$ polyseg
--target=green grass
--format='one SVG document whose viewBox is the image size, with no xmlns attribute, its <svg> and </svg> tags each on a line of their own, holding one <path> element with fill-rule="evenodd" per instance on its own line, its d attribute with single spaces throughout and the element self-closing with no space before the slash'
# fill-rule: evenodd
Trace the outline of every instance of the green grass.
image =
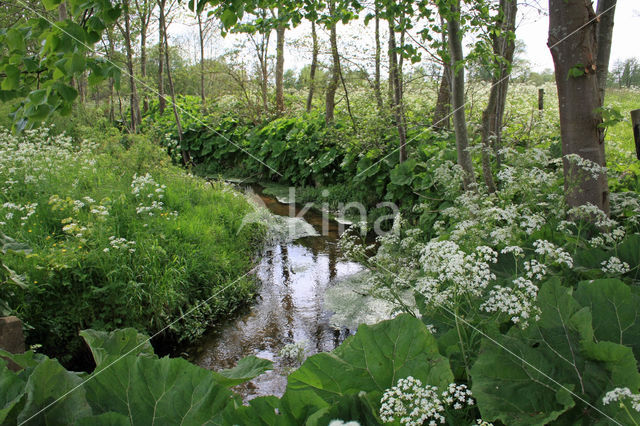
<svg viewBox="0 0 640 426">
<path fill-rule="evenodd" d="M 0 296 L 28 326 L 28 341 L 43 344 L 45 352 L 66 361 L 81 348 L 77 333 L 83 328 L 110 329 L 129 326 L 151 333 L 162 329 L 191 308 L 199 306 L 191 315 L 171 326 L 164 335 L 172 341 L 193 341 L 210 325 L 243 305 L 254 296 L 254 281 L 249 278 L 239 278 L 251 268 L 256 250 L 260 248 L 263 231 L 256 225 L 240 229 L 243 216 L 252 209 L 244 198 L 224 184 L 205 182 L 172 165 L 164 152 L 143 137 L 124 138 L 117 133 L 103 137 L 100 144 L 83 143 L 79 145 L 64 138 L 32 133 L 18 139 L 7 134 L 0 136 L 0 180 L 5 190 L 0 196 L 0 231 L 31 248 L 31 253 L 8 253 L 2 263 L 23 276 L 26 287 L 2 286 Z M 138 195 L 134 194 L 133 178 L 148 175 Z M 153 202 L 164 203 L 148 211 L 137 212 L 138 207 L 151 207 Z M 34 211 L 28 218 L 22 219 L 30 208 Z"/>
</svg>

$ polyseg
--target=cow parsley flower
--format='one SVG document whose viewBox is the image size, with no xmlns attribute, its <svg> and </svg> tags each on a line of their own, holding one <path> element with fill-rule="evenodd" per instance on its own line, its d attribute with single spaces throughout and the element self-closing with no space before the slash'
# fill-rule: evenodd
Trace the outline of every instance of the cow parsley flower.
<svg viewBox="0 0 640 426">
<path fill-rule="evenodd" d="M 618 257 L 612 256 L 608 260 L 601 262 L 603 272 L 607 274 L 618 275 L 622 275 L 630 271 L 630 267 L 628 263 L 621 261 Z"/>
<path fill-rule="evenodd" d="M 613 402 L 619 402 L 623 404 L 625 400 L 629 400 L 633 409 L 638 412 L 640 412 L 640 394 L 633 394 L 629 388 L 622 388 L 618 387 L 606 393 L 603 399 L 603 404 L 607 405 Z"/>
</svg>

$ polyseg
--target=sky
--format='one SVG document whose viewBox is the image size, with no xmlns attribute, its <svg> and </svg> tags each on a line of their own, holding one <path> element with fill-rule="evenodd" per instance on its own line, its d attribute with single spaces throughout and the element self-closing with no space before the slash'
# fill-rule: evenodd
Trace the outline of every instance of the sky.
<svg viewBox="0 0 640 426">
<path fill-rule="evenodd" d="M 548 31 L 547 0 L 520 0 L 516 33 L 517 38 L 525 42 L 526 46 L 525 58 L 529 61 L 531 70 L 538 72 L 553 68 L 553 63 L 547 44 Z M 640 0 L 619 0 L 616 9 L 610 66 L 613 66 L 617 61 L 640 56 Z M 285 48 L 285 68 L 298 70 L 310 62 L 309 49 L 292 46 L 291 42 L 297 39 L 310 38 L 310 25 L 303 24 L 287 32 L 287 44 Z M 368 45 L 372 50 L 373 36 L 373 22 L 366 27 L 357 23 L 350 23 L 347 31 L 340 29 L 338 33 L 346 40 L 346 35 L 357 40 L 350 47 L 342 48 L 345 53 L 357 57 L 362 45 Z M 188 45 L 188 54 L 194 63 L 197 59 L 197 33 L 192 18 L 183 17 L 182 21 L 190 20 L 190 25 L 174 22 L 169 33 Z M 206 56 L 212 57 L 222 55 L 225 49 L 232 48 L 238 37 L 228 36 L 225 38 L 215 37 L 209 41 Z M 272 49 L 275 45 L 275 33 L 271 42 Z M 319 30 L 321 39 L 328 37 Z"/>
<path fill-rule="evenodd" d="M 546 69 L 553 69 L 553 62 L 547 45 L 548 25 L 548 16 L 532 7 L 521 6 L 517 25 L 516 36 L 527 44 L 526 58 L 531 64 L 532 70 L 539 71 Z M 640 0 L 618 0 L 615 12 L 614 27 L 610 65 L 614 65 L 617 60 L 622 60 L 634 57 L 640 57 Z M 539 0 L 546 8 L 547 1 Z"/>
</svg>

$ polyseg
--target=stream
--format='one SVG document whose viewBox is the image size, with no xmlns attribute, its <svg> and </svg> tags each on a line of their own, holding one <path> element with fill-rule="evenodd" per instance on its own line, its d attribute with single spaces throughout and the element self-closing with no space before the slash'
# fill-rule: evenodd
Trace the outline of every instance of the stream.
<svg viewBox="0 0 640 426">
<path fill-rule="evenodd" d="M 246 400 L 265 395 L 283 395 L 286 385 L 286 374 L 293 366 L 280 358 L 279 352 L 287 344 L 304 342 L 306 356 L 336 348 L 352 331 L 332 326 L 330 321 L 331 315 L 324 307 L 324 292 L 335 283 L 361 271 L 362 266 L 341 257 L 338 246 L 340 225 L 332 220 L 325 224 L 325 231 L 323 236 L 323 215 L 316 211 L 310 210 L 302 216 L 307 223 L 313 226 L 319 235 L 300 238 L 290 242 L 285 242 L 265 248 L 256 272 L 259 283 L 257 300 L 248 311 L 206 335 L 191 355 L 193 362 L 204 368 L 216 370 L 233 367 L 242 358 L 253 355 L 274 361 L 274 369 L 234 389 Z M 289 217 L 292 206 L 299 215 L 300 207 L 283 204 L 271 197 L 263 195 L 259 190 L 251 196 L 258 197 L 257 201 L 276 215 Z"/>
</svg>

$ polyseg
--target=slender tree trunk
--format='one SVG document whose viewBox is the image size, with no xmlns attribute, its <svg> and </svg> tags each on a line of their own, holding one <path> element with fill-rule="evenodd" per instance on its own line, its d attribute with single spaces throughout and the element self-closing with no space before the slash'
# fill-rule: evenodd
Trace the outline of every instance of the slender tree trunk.
<svg viewBox="0 0 640 426">
<path fill-rule="evenodd" d="M 489 192 L 495 192 L 496 188 L 491 169 L 490 154 L 492 147 L 497 161 L 498 168 L 500 168 L 500 152 L 503 120 L 512 62 L 515 50 L 515 43 L 511 36 L 515 30 L 515 26 L 517 10 L 517 0 L 500 0 L 500 10 L 501 14 L 497 26 L 500 31 L 500 35 L 492 37 L 494 57 L 503 59 L 495 62 L 498 72 L 493 75 L 488 104 L 482 115 L 482 140 L 483 144 L 482 157 L 483 176 Z"/>
<path fill-rule="evenodd" d="M 597 74 L 598 86 L 600 97 L 600 106 L 604 104 L 611 48 L 615 11 L 617 0 L 598 0 L 597 8 L 597 12 L 599 19 L 596 36 L 597 44 Z"/>
<path fill-rule="evenodd" d="M 205 75 L 204 52 L 204 35 L 202 23 L 201 14 L 197 12 L 197 18 L 199 34 L 200 52 L 200 93 L 202 106 L 204 107 L 206 102 L 205 93 L 205 81 L 204 83 Z"/>
<path fill-rule="evenodd" d="M 600 105 L 600 96 L 596 71 L 596 60 L 597 56 L 595 15 L 590 0 L 549 0 L 549 37 L 548 44 L 553 58 L 558 92 L 565 185 L 565 193 L 567 204 L 571 207 L 593 204 L 605 212 L 609 213 L 609 194 L 606 170 L 595 173 L 595 177 L 589 172 L 584 170 L 568 155 L 575 155 L 604 167 L 606 163 L 603 139 L 599 125 L 603 121 L 596 110 Z M 580 68 L 575 67 L 580 63 Z"/>
<path fill-rule="evenodd" d="M 137 133 L 141 121 L 141 117 L 134 73 L 133 52 L 131 41 L 130 14 L 129 13 L 129 0 L 125 0 L 124 5 L 124 23 L 125 25 L 123 35 L 125 39 L 125 43 L 127 59 L 127 70 L 129 75 L 130 91 L 131 126 L 131 133 Z"/>
<path fill-rule="evenodd" d="M 378 112 L 382 114 L 383 108 L 383 103 L 381 91 L 381 53 L 380 30 L 380 20 L 379 16 L 380 10 L 380 6 L 378 0 L 376 0 L 375 3 L 375 71 L 374 90 L 377 103 L 378 107 Z"/>
<path fill-rule="evenodd" d="M 327 124 L 334 122 L 335 96 L 340 76 L 340 63 L 337 42 L 336 22 L 333 21 L 335 12 L 335 5 L 333 1 L 329 1 L 329 10 L 332 21 L 330 28 L 330 42 L 332 58 L 332 75 L 326 90 L 326 97 L 325 106 L 326 104 L 325 120 Z"/>
<path fill-rule="evenodd" d="M 269 108 L 268 107 L 268 70 L 267 66 L 266 51 L 265 56 L 260 60 L 261 74 L 261 90 L 262 106 L 263 114 L 267 113 Z"/>
<path fill-rule="evenodd" d="M 283 113 L 285 108 L 284 101 L 284 87 L 283 83 L 284 69 L 284 55 L 285 33 L 285 27 L 281 26 L 276 29 L 276 66 L 275 70 L 276 102 L 276 109 L 279 114 Z"/>
<path fill-rule="evenodd" d="M 466 124 L 464 96 L 465 96 L 465 80 L 464 67 L 460 66 L 458 70 L 455 64 L 459 64 L 463 61 L 462 38 L 460 24 L 456 16 L 459 12 L 460 8 L 460 0 L 455 0 L 452 8 L 447 14 L 448 32 L 448 40 L 452 72 L 452 95 L 453 121 L 456 137 L 457 159 L 464 173 L 463 179 L 463 183 L 465 190 L 471 189 L 476 183 L 472 160 L 468 148 L 468 137 Z"/>
<path fill-rule="evenodd" d="M 141 77 L 142 81 L 146 83 L 147 71 L 147 55 L 146 51 L 147 33 L 147 27 L 143 22 L 141 26 L 140 43 L 140 63 Z M 149 108 L 149 102 L 148 97 L 145 92 L 143 95 L 143 110 L 146 114 Z"/>
<path fill-rule="evenodd" d="M 444 61 L 442 74 L 440 82 L 437 100 L 434 112 L 433 125 L 438 128 L 450 129 L 450 117 L 449 117 L 451 106 L 451 68 L 448 62 Z M 442 43 L 446 46 L 448 42 L 446 32 L 442 31 Z M 445 28 L 445 21 L 443 17 L 440 17 L 441 24 L 441 28 Z"/>
<path fill-rule="evenodd" d="M 312 28 L 312 59 L 310 69 L 309 86 L 309 90 L 307 98 L 306 107 L 306 111 L 309 112 L 311 111 L 315 86 L 315 78 L 318 60 L 319 48 L 318 43 L 318 39 L 316 29 L 316 25 L 314 21 L 311 22 Z"/>
<path fill-rule="evenodd" d="M 182 146 L 183 138 L 183 134 L 180 117 L 177 108 L 175 93 L 171 72 L 169 57 L 169 49 L 167 33 L 166 19 L 164 11 L 165 3 L 166 0 L 159 0 L 160 12 L 160 23 L 164 37 L 164 49 L 167 79 L 175 121 L 178 133 L 179 145 L 181 148 L 182 159 L 185 166 L 189 165 L 191 162 L 189 151 Z"/>
<path fill-rule="evenodd" d="M 158 60 L 158 96 L 159 110 L 160 114 L 164 113 L 166 106 L 166 102 L 164 94 L 164 63 L 165 59 L 164 50 L 164 44 L 163 23 L 159 19 L 158 24 L 158 51 L 159 55 Z M 164 14 L 164 9 L 165 1 L 167 0 L 158 0 L 159 6 L 162 2 L 162 14 Z M 164 15 L 163 16 L 164 21 Z"/>
<path fill-rule="evenodd" d="M 389 46 L 390 66 L 389 79 L 393 86 L 392 109 L 394 116 L 394 120 L 398 131 L 399 139 L 399 162 L 402 163 L 407 159 L 406 146 L 406 129 L 404 123 L 404 112 L 402 106 L 402 87 L 399 74 L 399 66 L 397 59 L 396 45 L 394 24 L 392 18 L 389 19 Z"/>
</svg>

